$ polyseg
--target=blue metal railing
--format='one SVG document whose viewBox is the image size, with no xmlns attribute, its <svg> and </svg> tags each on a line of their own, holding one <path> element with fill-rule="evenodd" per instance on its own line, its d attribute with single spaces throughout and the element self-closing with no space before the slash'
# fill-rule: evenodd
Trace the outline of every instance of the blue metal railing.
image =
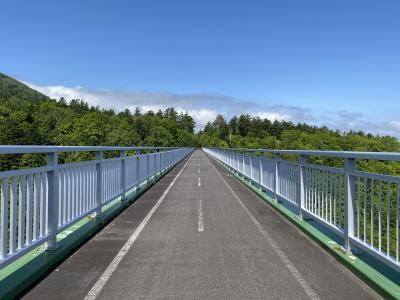
<svg viewBox="0 0 400 300">
<path fill-rule="evenodd" d="M 250 149 L 206 148 L 204 151 L 250 181 L 277 201 L 285 202 L 295 210 L 300 217 L 307 217 L 315 220 L 343 238 L 343 249 L 350 250 L 357 248 L 367 252 L 396 270 L 400 272 L 399 253 L 399 215 L 400 177 L 360 171 L 356 169 L 356 159 L 373 160 L 400 161 L 400 153 L 353 152 L 285 150 Z M 306 158 L 312 156 L 320 156 L 344 159 L 344 166 L 339 168 L 309 163 Z M 298 160 L 284 160 L 281 155 L 290 155 Z M 272 157 L 266 157 L 266 152 Z"/>
<path fill-rule="evenodd" d="M 47 165 L 42 167 L 0 172 L 0 269 L 39 245 L 44 244 L 48 250 L 57 248 L 57 234 L 83 218 L 91 214 L 101 215 L 102 207 L 118 197 L 124 202 L 126 192 L 139 187 L 153 177 L 172 167 L 192 152 L 193 148 L 119 147 L 73 147 L 51 146 L 0 146 L 0 154 L 42 153 L 47 155 Z M 85 161 L 74 163 L 58 164 L 58 156 L 59 152 L 95 152 L 95 160 Z M 119 157 L 103 159 L 103 151 L 119 151 Z M 135 155 L 127 157 L 127 151 L 134 151 Z"/>
</svg>

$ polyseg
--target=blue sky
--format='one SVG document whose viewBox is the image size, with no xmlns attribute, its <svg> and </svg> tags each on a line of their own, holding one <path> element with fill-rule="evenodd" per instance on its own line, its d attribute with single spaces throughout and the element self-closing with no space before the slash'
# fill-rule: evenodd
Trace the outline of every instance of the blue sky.
<svg viewBox="0 0 400 300">
<path fill-rule="evenodd" d="M 343 130 L 358 129 L 384 134 L 400 135 L 400 1 L 303 0 L 247 1 L 176 1 L 172 0 L 146 1 L 36 1 L 0 0 L 0 71 L 9 74 L 54 97 L 82 97 L 91 103 L 116 109 L 133 108 L 138 105 L 144 109 L 164 108 L 172 105 L 193 114 L 200 127 L 218 113 L 228 116 L 244 112 L 256 116 L 326 125 Z"/>
</svg>

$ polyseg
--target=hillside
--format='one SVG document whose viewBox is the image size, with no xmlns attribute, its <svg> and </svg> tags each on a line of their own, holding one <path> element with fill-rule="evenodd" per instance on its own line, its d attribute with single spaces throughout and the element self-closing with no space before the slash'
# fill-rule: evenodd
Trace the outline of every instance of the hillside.
<svg viewBox="0 0 400 300">
<path fill-rule="evenodd" d="M 37 101 L 45 99 L 48 99 L 48 97 L 20 82 L 0 72 L 0 99 L 8 99 L 11 97 L 15 97 L 22 100 Z"/>
<path fill-rule="evenodd" d="M 84 145 L 97 146 L 101 145 L 134 146 L 146 145 L 151 146 L 193 146 L 197 144 L 197 139 L 194 133 L 195 123 L 190 115 L 182 113 L 178 114 L 173 108 L 169 108 L 164 111 L 142 113 L 138 108 L 134 113 L 128 110 L 118 113 L 113 111 L 90 106 L 83 100 L 75 99 L 67 103 L 64 99 L 56 100 L 50 98 L 1 73 L 0 80 L 0 145 L 12 144 L 17 145 Z M 41 164 L 41 158 L 37 156 L 30 156 L 9 158 L 2 156 L 0 160 L 0 169 L 16 168 L 22 166 L 29 166 Z M 73 157 L 61 156 L 61 160 L 78 159 L 83 159 L 87 158 L 84 154 Z"/>
</svg>

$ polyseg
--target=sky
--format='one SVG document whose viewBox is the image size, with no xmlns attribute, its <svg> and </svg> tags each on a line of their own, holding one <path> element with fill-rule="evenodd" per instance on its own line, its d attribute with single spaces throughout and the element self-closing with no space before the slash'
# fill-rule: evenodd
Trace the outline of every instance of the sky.
<svg viewBox="0 0 400 300">
<path fill-rule="evenodd" d="M 172 106 L 181 111 L 187 111 L 195 118 L 198 130 L 220 113 L 229 118 L 235 114 L 247 113 L 252 116 L 321 125 L 344 131 L 353 129 L 384 135 L 389 134 L 400 138 L 400 1 L 371 0 L 285 0 L 243 1 L 145 0 L 141 1 L 103 0 L 14 1 L 0 0 L 0 71 L 9 75 L 54 98 L 82 98 L 91 104 L 120 111 L 126 108 L 133 109 L 138 106 L 145 110 L 156 110 Z"/>
</svg>

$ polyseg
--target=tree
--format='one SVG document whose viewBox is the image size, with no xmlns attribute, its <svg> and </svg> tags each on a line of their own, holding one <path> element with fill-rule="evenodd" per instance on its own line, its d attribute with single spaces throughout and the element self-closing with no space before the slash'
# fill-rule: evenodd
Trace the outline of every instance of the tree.
<svg viewBox="0 0 400 300">
<path fill-rule="evenodd" d="M 239 134 L 243 137 L 247 135 L 249 131 L 251 123 L 251 119 L 249 115 L 242 115 L 244 114 L 240 115 L 238 120 L 237 123 L 237 127 Z"/>
<path fill-rule="evenodd" d="M 148 146 L 171 146 L 173 143 L 173 137 L 169 131 L 165 128 L 161 126 L 158 126 L 151 128 L 149 133 L 145 138 L 144 143 Z"/>
</svg>

